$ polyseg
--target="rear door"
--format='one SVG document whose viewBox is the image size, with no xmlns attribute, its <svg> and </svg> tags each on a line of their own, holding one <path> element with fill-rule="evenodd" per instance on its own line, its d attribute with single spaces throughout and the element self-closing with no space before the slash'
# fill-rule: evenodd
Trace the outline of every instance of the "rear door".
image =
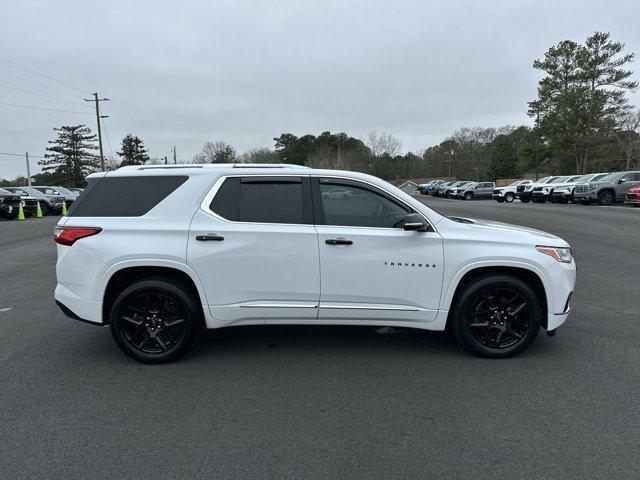
<svg viewBox="0 0 640 480">
<path fill-rule="evenodd" d="M 187 257 L 189 265 L 196 270 L 205 288 L 211 314 L 216 320 L 226 323 L 254 323 L 262 321 L 290 319 L 316 319 L 320 288 L 317 233 L 314 226 L 308 176 L 232 176 L 218 180 L 201 208 L 196 213 L 192 221 L 189 235 Z"/>
<path fill-rule="evenodd" d="M 441 236 L 433 230 L 425 232 L 405 231 L 402 226 L 405 215 L 414 211 L 400 200 L 375 186 L 362 182 L 345 179 L 324 177 L 312 182 L 318 235 L 321 287 L 319 320 L 360 321 L 382 320 L 431 321 L 436 317 L 440 295 L 443 270 L 443 250 Z M 331 193 L 336 186 L 348 191 L 347 195 L 338 198 Z"/>
</svg>

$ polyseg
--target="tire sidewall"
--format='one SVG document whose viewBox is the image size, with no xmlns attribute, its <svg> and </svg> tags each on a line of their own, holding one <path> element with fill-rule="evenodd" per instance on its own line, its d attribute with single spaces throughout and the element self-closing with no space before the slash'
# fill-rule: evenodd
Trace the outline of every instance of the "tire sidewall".
<svg viewBox="0 0 640 480">
<path fill-rule="evenodd" d="M 513 194 L 509 193 L 508 193 L 506 194 L 505 195 L 505 200 L 508 204 L 509 203 L 513 202 L 515 198 Z"/>
<path fill-rule="evenodd" d="M 194 298 L 189 292 L 178 284 L 167 280 L 151 279 L 138 281 L 126 288 L 118 295 L 111 308 L 109 317 L 111 332 L 115 341 L 121 350 L 133 359 L 145 363 L 164 363 L 172 361 L 180 357 L 188 350 L 198 337 L 202 326 L 201 316 Z M 149 354 L 142 352 L 131 345 L 125 336 L 122 326 L 122 322 L 118 314 L 119 310 L 132 298 L 148 292 L 157 292 L 171 297 L 172 301 L 176 302 L 185 313 L 185 319 L 187 323 L 186 330 L 179 344 L 167 352 L 156 354 Z"/>
<path fill-rule="evenodd" d="M 481 278 L 473 281 L 464 287 L 465 289 L 458 299 L 454 312 L 452 328 L 455 336 L 463 345 L 477 355 L 492 358 L 505 358 L 518 354 L 528 347 L 536 337 L 542 322 L 543 309 L 537 297 L 531 288 L 524 282 L 518 278 L 506 275 L 494 275 Z M 527 300 L 531 306 L 531 319 L 525 337 L 515 345 L 504 349 L 494 349 L 487 347 L 474 338 L 470 327 L 465 320 L 464 314 L 468 306 L 476 299 L 478 295 L 491 288 L 498 288 L 501 287 L 516 288 Z"/>
</svg>

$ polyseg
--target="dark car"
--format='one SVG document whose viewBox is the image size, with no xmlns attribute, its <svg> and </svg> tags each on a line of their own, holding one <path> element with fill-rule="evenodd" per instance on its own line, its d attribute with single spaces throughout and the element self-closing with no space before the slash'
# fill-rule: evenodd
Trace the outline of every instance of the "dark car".
<svg viewBox="0 0 640 480">
<path fill-rule="evenodd" d="M 50 214 L 60 214 L 62 211 L 62 205 L 65 197 L 52 194 L 46 194 L 32 187 L 6 187 L 5 189 L 15 194 L 20 195 L 23 199 L 30 198 L 34 198 L 40 205 L 43 216 Z"/>
<path fill-rule="evenodd" d="M 12 219 L 18 217 L 20 205 L 22 205 L 25 218 L 36 214 L 37 201 L 31 197 L 22 197 L 19 195 L 4 189 L 0 188 L 0 217 L 7 219 Z"/>
</svg>

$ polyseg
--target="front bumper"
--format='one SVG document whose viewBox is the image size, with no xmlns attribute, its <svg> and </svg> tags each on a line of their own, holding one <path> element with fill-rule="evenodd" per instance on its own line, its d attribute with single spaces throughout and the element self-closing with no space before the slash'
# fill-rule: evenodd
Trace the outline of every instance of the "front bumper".
<svg viewBox="0 0 640 480">
<path fill-rule="evenodd" d="M 574 199 L 577 201 L 586 200 L 593 201 L 597 200 L 597 192 L 594 190 L 586 192 L 574 192 Z"/>
<path fill-rule="evenodd" d="M 635 205 L 640 205 L 640 195 L 636 194 L 627 194 L 625 198 L 625 203 Z"/>
</svg>

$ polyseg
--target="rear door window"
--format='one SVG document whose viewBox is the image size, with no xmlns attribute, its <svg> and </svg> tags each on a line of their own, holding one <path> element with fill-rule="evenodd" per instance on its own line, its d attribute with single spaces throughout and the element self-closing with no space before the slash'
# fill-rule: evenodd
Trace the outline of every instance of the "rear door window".
<svg viewBox="0 0 640 480">
<path fill-rule="evenodd" d="M 257 223 L 302 224 L 309 224 L 313 222 L 310 195 L 309 179 L 305 177 L 269 177 L 254 176 L 250 177 L 231 177 L 226 179 L 220 187 L 209 207 L 211 211 L 228 220 L 235 221 Z"/>
</svg>

